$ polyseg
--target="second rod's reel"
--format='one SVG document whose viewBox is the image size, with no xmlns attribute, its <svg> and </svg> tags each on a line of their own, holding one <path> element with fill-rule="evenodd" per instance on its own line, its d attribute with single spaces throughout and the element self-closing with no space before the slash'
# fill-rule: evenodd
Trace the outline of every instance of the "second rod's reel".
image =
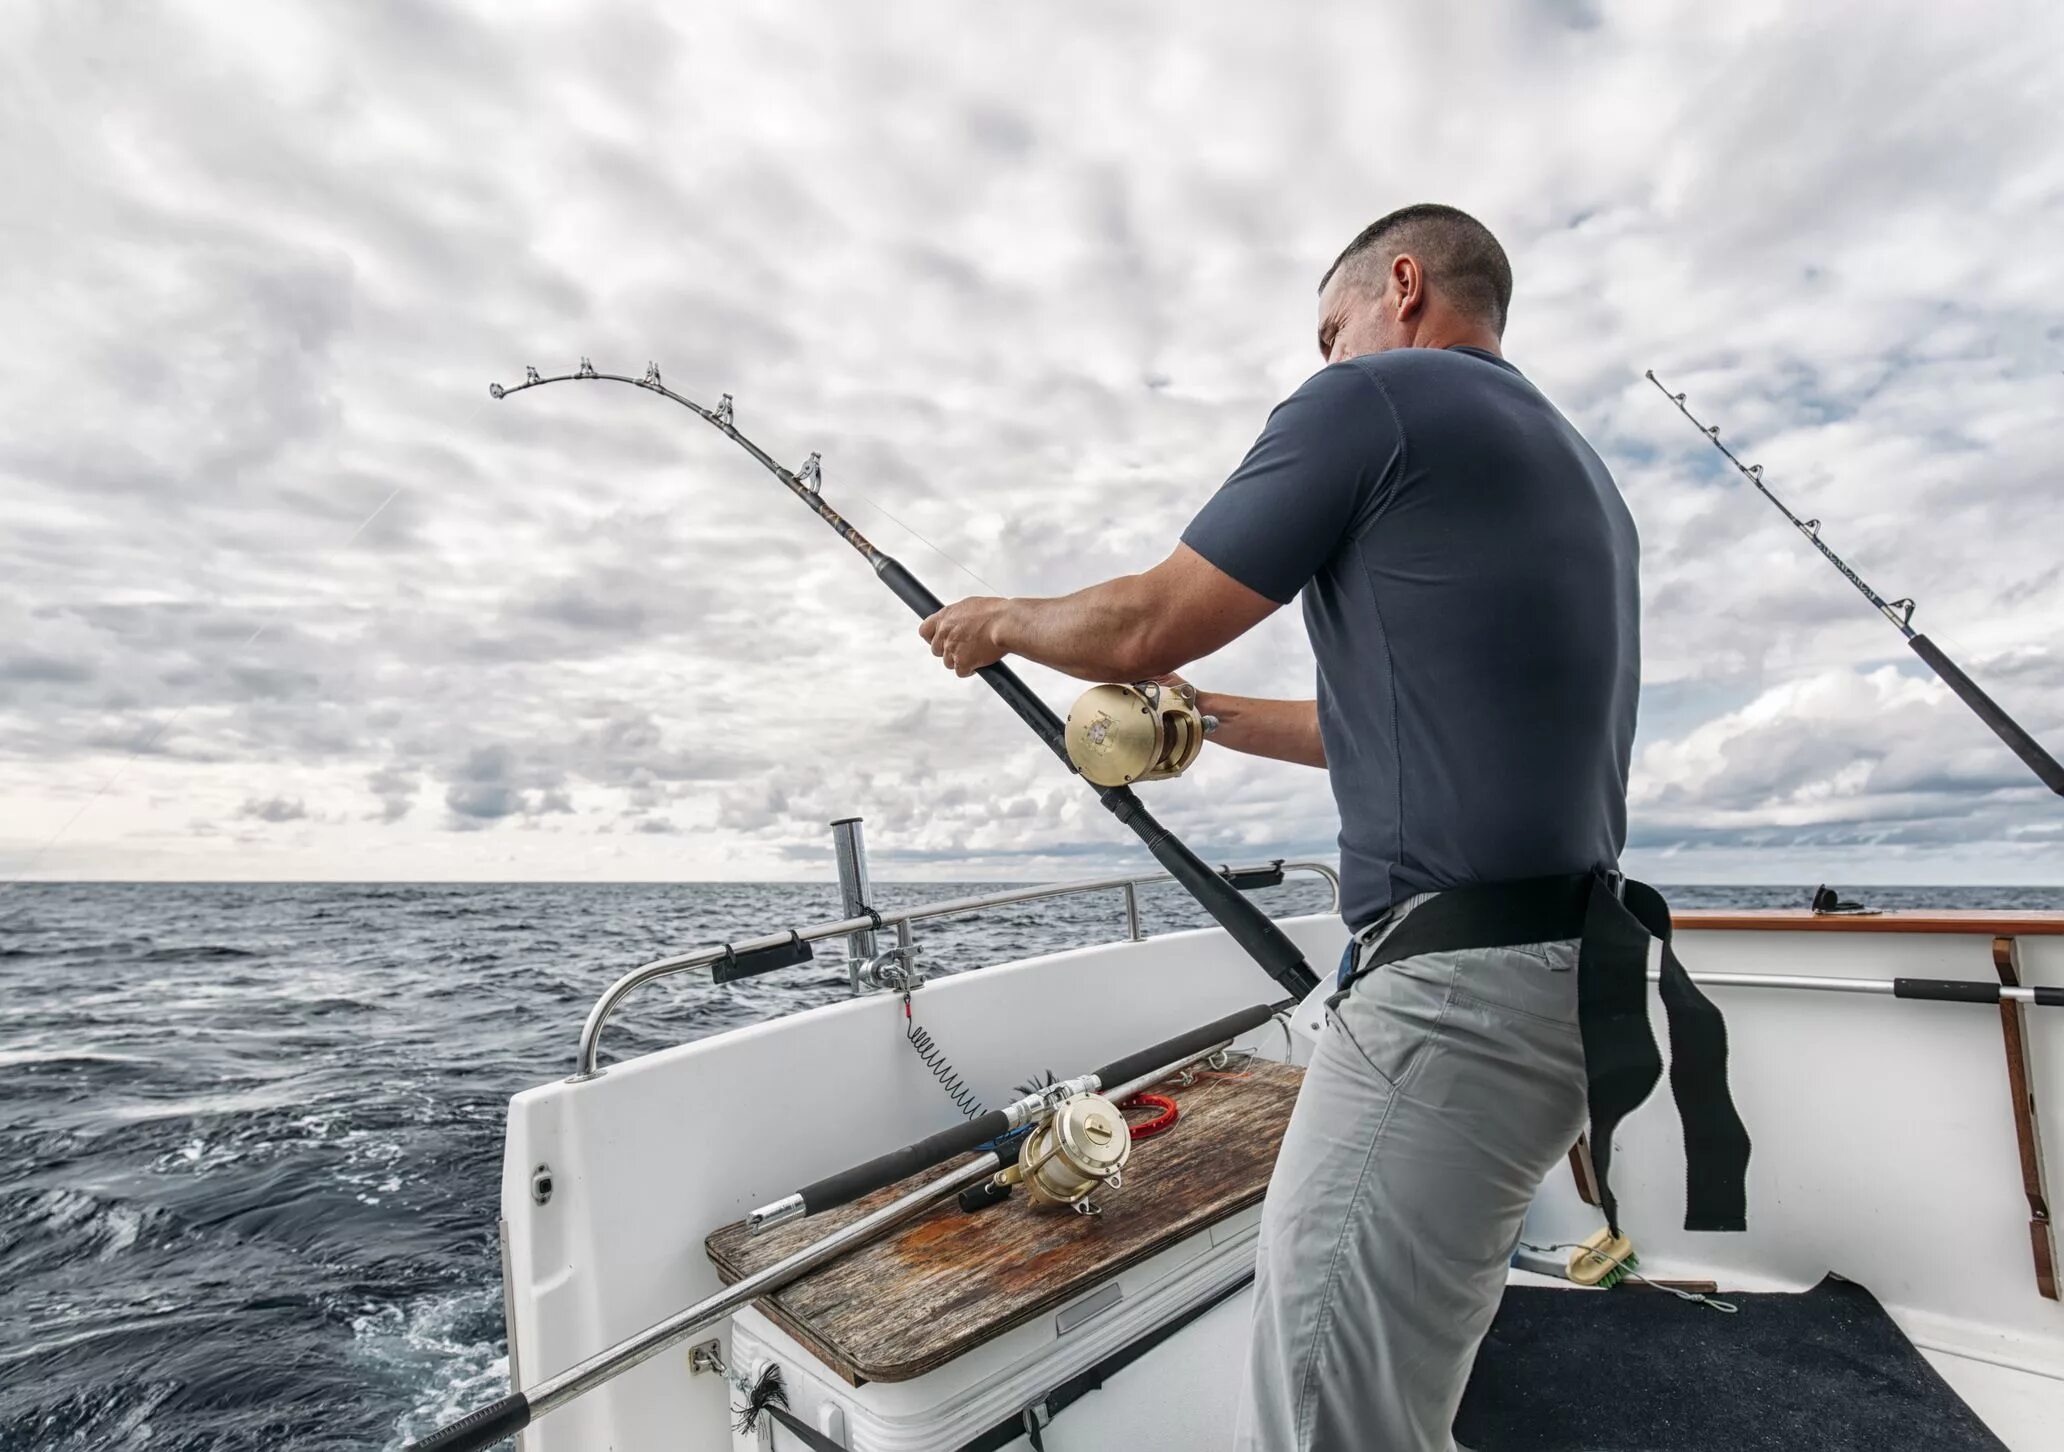
<svg viewBox="0 0 2064 1452">
<path fill-rule="evenodd" d="M 959 1192 L 961 1209 L 972 1212 L 1008 1200 L 1013 1187 L 1023 1185 L 1035 1208 L 1070 1208 L 1083 1216 L 1101 1213 L 1091 1196 L 1101 1188 L 1119 1189 L 1132 1146 L 1131 1128 L 1116 1104 L 1102 1094 L 1087 1092 L 1068 1095 L 1021 1140 L 1016 1160 L 988 1180 Z"/>
<path fill-rule="evenodd" d="M 1086 691 L 1070 709 L 1064 738 L 1069 759 L 1085 779 L 1100 787 L 1119 787 L 1178 776 L 1194 763 L 1215 720 L 1198 712 L 1195 688 L 1187 683 L 1171 686 L 1149 681 L 1128 684 L 1103 684 Z"/>
</svg>

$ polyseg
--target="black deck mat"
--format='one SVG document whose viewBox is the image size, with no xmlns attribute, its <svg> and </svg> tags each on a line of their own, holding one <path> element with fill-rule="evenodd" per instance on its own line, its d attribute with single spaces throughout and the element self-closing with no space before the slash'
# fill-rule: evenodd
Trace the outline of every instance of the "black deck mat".
<svg viewBox="0 0 2064 1452">
<path fill-rule="evenodd" d="M 1870 1452 L 2004 1452 L 2004 1445 L 1934 1371 L 1866 1289 L 1831 1276 L 1806 1294 L 1724 1294 L 1740 1311 L 1730 1316 L 1654 1291 L 1630 1288 L 1603 1294 L 1534 1287 L 1510 1287 L 1476 1362 L 1455 1427 L 1457 1440 L 1478 1452 L 1743 1452 L 1866 1449 Z"/>
</svg>

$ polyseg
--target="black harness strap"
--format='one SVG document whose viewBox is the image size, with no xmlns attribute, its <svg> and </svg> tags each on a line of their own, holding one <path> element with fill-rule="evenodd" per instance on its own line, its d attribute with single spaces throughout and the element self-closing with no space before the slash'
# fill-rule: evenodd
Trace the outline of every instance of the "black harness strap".
<svg viewBox="0 0 2064 1452">
<path fill-rule="evenodd" d="M 1595 872 L 1446 890 L 1409 913 L 1355 970 L 1355 975 L 1421 955 L 1576 939 L 1581 941 L 1578 970 L 1579 1026 L 1585 1057 L 1592 1160 L 1608 1225 L 1618 1235 L 1617 1206 L 1609 1185 L 1612 1133 L 1622 1119 L 1647 1099 L 1661 1075 L 1662 1060 L 1649 1026 L 1646 971 L 1649 939 L 1661 940 L 1661 993 L 1672 1043 L 1671 1082 L 1684 1132 L 1687 1164 L 1687 1231 L 1745 1230 L 1745 1174 L 1751 1144 L 1730 1096 L 1726 1079 L 1726 1033 L 1721 1013 L 1694 984 L 1673 952 L 1668 905 L 1655 888 Z"/>
<path fill-rule="evenodd" d="M 1749 1137 L 1732 1101 L 1726 1077 L 1727 1039 L 1723 1014 L 1693 982 L 1673 950 L 1671 917 L 1666 901 L 1652 886 L 1629 880 L 1625 886 L 1625 907 L 1661 944 L 1659 990 L 1666 1013 L 1671 1046 L 1671 1083 L 1686 1141 L 1687 1183 L 1687 1231 L 1743 1231 L 1746 1227 L 1746 1170 L 1751 1148 Z"/>
</svg>

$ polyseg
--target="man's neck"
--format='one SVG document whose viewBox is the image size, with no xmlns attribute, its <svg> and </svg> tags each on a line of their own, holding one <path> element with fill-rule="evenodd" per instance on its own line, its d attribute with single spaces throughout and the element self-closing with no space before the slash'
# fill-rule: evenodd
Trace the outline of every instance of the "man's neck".
<svg viewBox="0 0 2064 1452">
<path fill-rule="evenodd" d="M 1449 308 L 1436 298 L 1419 316 L 1417 329 L 1409 346 L 1445 349 L 1463 347 L 1478 349 L 1497 357 L 1502 357 L 1499 336 L 1479 320 Z"/>
<path fill-rule="evenodd" d="M 1476 324 L 1430 328 L 1427 333 L 1414 339 L 1413 346 L 1445 349 L 1463 347 L 1473 348 L 1502 358 L 1499 336 Z"/>
</svg>

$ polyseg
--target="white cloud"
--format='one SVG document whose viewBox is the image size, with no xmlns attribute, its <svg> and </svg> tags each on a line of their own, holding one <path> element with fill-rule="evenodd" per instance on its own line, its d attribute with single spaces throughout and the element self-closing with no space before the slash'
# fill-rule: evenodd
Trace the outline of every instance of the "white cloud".
<svg viewBox="0 0 2064 1452">
<path fill-rule="evenodd" d="M 1396 11 L 1362 5 L 1156 8 L 1073 4 L 974 16 L 958 5 L 527 6 L 11 7 L 0 19 L 1 267 L 0 470 L 0 871 L 48 876 L 758 876 L 821 871 L 822 821 L 859 811 L 898 872 L 1036 874 L 1136 856 L 1134 845 L 981 688 L 936 670 L 899 607 L 829 535 L 708 429 L 630 390 L 558 389 L 495 405 L 485 384 L 580 357 L 738 403 L 740 424 L 784 460 L 824 450 L 827 496 L 942 593 L 1061 590 L 1157 559 L 1279 398 L 1309 372 L 1312 284 L 1346 237 L 1393 204 L 1438 197 L 1476 210 L 1503 235 L 1520 274 L 1510 353 L 1599 444 L 1644 532 L 1646 679 L 1632 865 L 1664 875 L 2059 877 L 2064 843 L 2016 765 L 1640 378 L 1655 366 L 1889 595 L 1918 595 L 1924 625 L 2038 734 L 2064 740 L 2064 569 L 2056 546 L 2064 184 L 2056 7 L 1509 4 Z M 1215 858 L 1323 848 L 1334 827 L 1321 777 L 1211 753 L 1185 781 L 1149 789 L 1155 809 Z M 1310 658 L 1291 611 L 1190 673 L 1256 694 L 1308 691 Z M 1058 707 L 1074 684 L 1028 672 Z"/>
</svg>

